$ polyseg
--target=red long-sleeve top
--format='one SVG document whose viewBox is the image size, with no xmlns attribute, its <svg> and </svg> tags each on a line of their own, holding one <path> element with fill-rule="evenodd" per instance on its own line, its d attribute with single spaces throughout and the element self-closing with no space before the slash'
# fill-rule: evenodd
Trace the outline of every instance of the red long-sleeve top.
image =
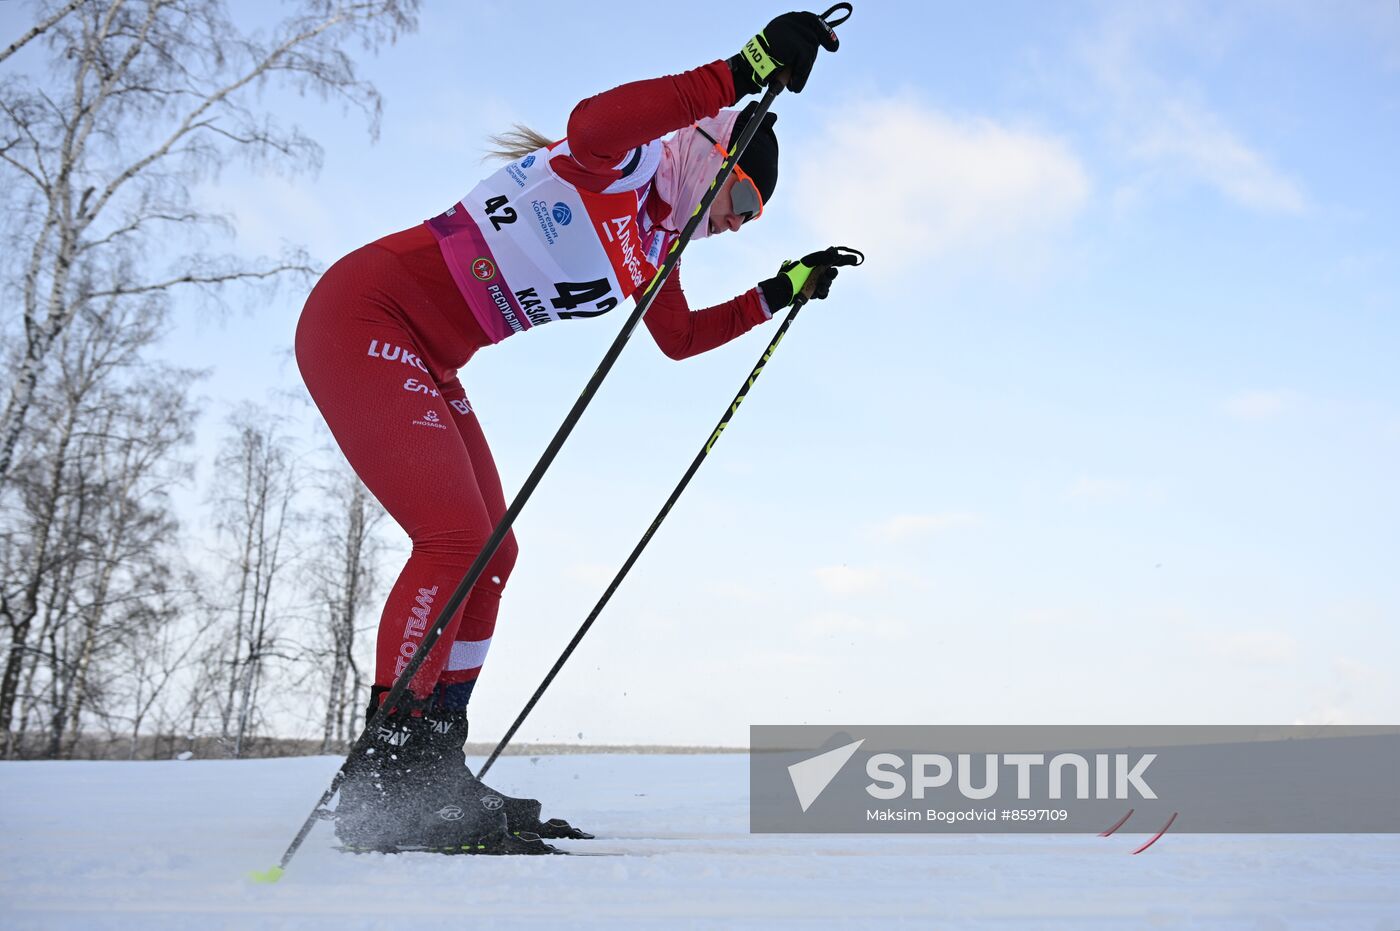
<svg viewBox="0 0 1400 931">
<path fill-rule="evenodd" d="M 735 93 L 730 68 L 721 60 L 680 74 L 628 83 L 583 100 L 572 110 L 567 129 L 572 164 L 559 160 L 552 165 L 563 178 L 578 187 L 600 192 L 618 177 L 614 167 L 632 150 L 733 104 Z M 682 359 L 716 348 L 770 318 L 756 287 L 724 303 L 692 311 L 681 286 L 678 264 L 656 296 L 643 321 L 660 349 L 672 359 Z M 423 225 L 380 239 L 376 244 L 397 254 L 436 305 L 454 318 L 450 322 L 462 336 L 474 342 L 480 331 L 450 274 L 431 231 Z M 652 221 L 670 225 L 670 208 L 652 188 L 644 207 Z"/>
<path fill-rule="evenodd" d="M 629 83 L 584 100 L 573 109 L 568 122 L 569 149 L 580 171 L 560 174 L 575 185 L 600 191 L 617 178 L 613 168 L 633 149 L 708 116 L 734 103 L 735 93 L 731 71 L 725 61 L 721 60 L 680 74 Z M 705 352 L 736 337 L 769 318 L 756 287 L 729 301 L 692 312 L 682 290 L 678 265 L 657 295 L 644 320 L 656 343 L 666 355 L 678 359 Z M 654 186 L 644 207 L 654 223 L 670 220 L 671 205 L 664 204 Z"/>
</svg>

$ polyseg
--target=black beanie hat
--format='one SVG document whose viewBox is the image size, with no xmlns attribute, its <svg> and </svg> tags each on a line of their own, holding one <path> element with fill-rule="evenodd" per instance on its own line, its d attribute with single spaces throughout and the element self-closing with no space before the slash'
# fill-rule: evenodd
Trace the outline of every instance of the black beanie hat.
<svg viewBox="0 0 1400 931">
<path fill-rule="evenodd" d="M 779 147 L 773 127 L 778 115 L 770 111 L 764 116 L 762 124 L 738 160 L 739 166 L 751 177 L 758 188 L 765 204 L 769 201 L 774 191 L 777 182 Z M 751 101 L 737 117 L 731 134 L 730 147 L 737 141 L 758 105 L 758 101 Z"/>
</svg>

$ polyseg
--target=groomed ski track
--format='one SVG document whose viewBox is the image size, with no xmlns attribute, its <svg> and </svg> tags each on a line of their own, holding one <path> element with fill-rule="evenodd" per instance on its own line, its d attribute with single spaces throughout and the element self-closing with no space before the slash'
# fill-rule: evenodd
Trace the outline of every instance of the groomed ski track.
<svg viewBox="0 0 1400 931">
<path fill-rule="evenodd" d="M 956 835 L 935 837 L 748 835 L 746 758 L 741 754 L 614 754 L 505 756 L 489 779 L 503 789 L 546 799 L 545 811 L 600 834 L 599 840 L 556 842 L 567 849 L 621 856 L 505 857 L 339 854 L 329 824 L 319 824 L 280 884 L 264 887 L 246 881 L 246 872 L 271 866 L 339 763 L 330 757 L 237 761 L 0 763 L 0 926 L 7 928 L 306 928 L 361 929 L 522 925 L 731 927 L 912 925 L 963 928 L 1400 928 L 1400 838 L 1381 836 L 1225 836 L 1170 834 L 1141 856 L 1129 855 L 1142 837 Z"/>
</svg>

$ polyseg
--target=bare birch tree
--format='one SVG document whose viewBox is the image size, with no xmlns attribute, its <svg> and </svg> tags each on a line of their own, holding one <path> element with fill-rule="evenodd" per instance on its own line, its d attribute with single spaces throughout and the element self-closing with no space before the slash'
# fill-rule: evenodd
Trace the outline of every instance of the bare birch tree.
<svg viewBox="0 0 1400 931">
<path fill-rule="evenodd" d="M 117 628 L 117 668 L 111 680 L 117 693 L 105 716 L 113 733 L 119 725 L 127 744 L 127 758 L 137 759 L 145 726 L 154 725 L 154 737 L 171 736 L 179 729 L 191 695 L 198 689 L 192 658 L 207 645 L 207 635 L 215 628 L 215 617 L 192 576 L 172 576 L 146 586 L 129 607 Z M 188 738 L 196 736 L 192 731 L 185 731 Z"/>
<path fill-rule="evenodd" d="M 36 423 L 21 446 L 12 485 L 16 500 L 0 514 L 0 545 L 7 571 L 0 585 L 0 614 L 8 639 L 0 688 L 0 738 L 8 754 L 13 731 L 23 734 L 37 720 L 48 736 L 48 756 L 70 751 L 85 711 L 106 712 L 102 698 L 112 671 L 105 665 L 129 607 L 145 590 L 158 591 L 178 561 L 177 529 L 168 495 L 171 487 L 189 478 L 189 465 L 178 453 L 191 440 L 194 417 L 188 388 L 198 373 L 144 360 L 142 354 L 159 336 L 165 319 L 158 306 L 112 300 L 86 306 L 57 341 L 35 395 Z"/>
<path fill-rule="evenodd" d="M 371 617 L 376 582 L 375 569 L 381 548 L 377 530 L 387 515 L 352 471 L 342 463 L 332 468 L 321 490 L 327 505 L 318 520 L 311 564 L 322 612 L 313 647 L 315 665 L 326 675 L 326 698 L 321 751 L 337 749 L 358 734 L 357 722 L 368 696 L 358 657 L 361 627 L 377 623 L 377 617 Z"/>
<path fill-rule="evenodd" d="M 281 616 L 277 613 L 279 586 L 288 567 L 291 517 L 299 475 L 289 440 L 275 416 L 251 402 L 240 407 L 229 420 L 231 430 L 216 461 L 216 508 L 218 529 L 226 542 L 228 632 L 225 638 L 228 650 L 221 687 L 220 734 L 234 756 L 242 755 L 245 740 L 259 722 L 261 688 L 266 684 L 270 661 L 281 656 Z"/>
<path fill-rule="evenodd" d="M 194 202 L 190 189 L 236 157 L 293 171 L 317 166 L 321 149 L 296 127 L 283 127 L 256 105 L 256 92 L 275 80 L 360 109 L 376 133 L 380 101 L 375 89 L 358 78 L 347 46 L 377 47 L 416 26 L 417 0 L 304 0 L 268 35 L 239 28 L 219 0 L 70 0 L 34 4 L 33 25 L 0 50 L 0 188 L 6 227 L 0 266 L 19 318 L 0 321 L 21 351 L 4 377 L 5 404 L 0 416 L 0 490 L 8 482 L 40 378 L 56 341 L 85 307 L 108 300 L 168 300 L 182 287 L 213 293 L 232 283 L 267 281 L 312 270 L 301 254 L 256 260 L 210 255 L 202 248 L 202 235 L 228 228 L 227 220 Z M 171 272 L 154 273 L 149 256 L 169 255 Z M 26 61 L 49 80 L 6 71 Z"/>
</svg>

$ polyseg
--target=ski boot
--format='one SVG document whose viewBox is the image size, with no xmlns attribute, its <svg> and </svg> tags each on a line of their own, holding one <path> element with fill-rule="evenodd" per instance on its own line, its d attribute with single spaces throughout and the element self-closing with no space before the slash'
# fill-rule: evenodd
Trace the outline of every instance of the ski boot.
<svg viewBox="0 0 1400 931">
<path fill-rule="evenodd" d="M 532 835 L 546 839 L 593 839 L 593 835 L 576 828 L 561 818 L 542 819 L 542 806 L 539 800 L 511 797 L 489 786 L 476 777 L 467 765 L 463 747 L 467 736 L 468 724 L 466 711 L 450 712 L 436 710 L 427 712 L 425 718 L 429 723 L 430 738 L 445 765 L 459 771 L 465 778 L 462 784 L 467 804 L 503 812 L 510 832 L 519 836 Z"/>
<path fill-rule="evenodd" d="M 364 754 L 351 761 L 339 790 L 339 801 L 334 814 L 336 835 L 347 852 L 398 852 L 421 851 L 461 854 L 548 854 L 561 852 L 529 832 L 510 830 L 502 801 L 479 792 L 458 761 L 443 757 L 429 736 L 431 725 L 427 719 L 394 713 L 387 716 Z"/>
</svg>

